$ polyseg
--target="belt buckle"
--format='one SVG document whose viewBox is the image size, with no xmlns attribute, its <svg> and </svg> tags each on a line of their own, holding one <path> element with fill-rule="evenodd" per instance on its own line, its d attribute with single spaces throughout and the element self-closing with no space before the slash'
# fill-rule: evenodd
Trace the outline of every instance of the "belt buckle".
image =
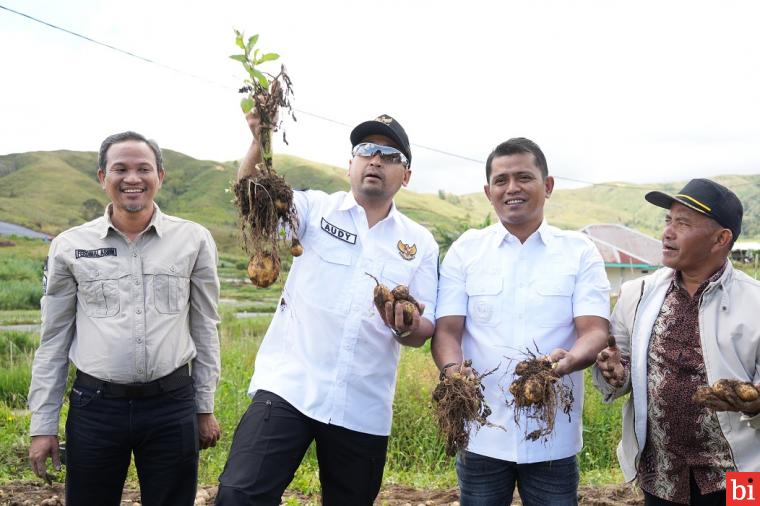
<svg viewBox="0 0 760 506">
<path fill-rule="evenodd" d="M 124 384 L 120 386 L 123 390 L 125 398 L 136 399 L 146 397 L 150 388 L 149 382 L 144 384 Z"/>
</svg>

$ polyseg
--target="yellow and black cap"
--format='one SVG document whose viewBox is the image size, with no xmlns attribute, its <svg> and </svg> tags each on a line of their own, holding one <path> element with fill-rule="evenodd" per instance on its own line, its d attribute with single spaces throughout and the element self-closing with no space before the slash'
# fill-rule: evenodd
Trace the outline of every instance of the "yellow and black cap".
<svg viewBox="0 0 760 506">
<path fill-rule="evenodd" d="M 389 115 L 383 114 L 372 120 L 366 121 L 356 126 L 352 131 L 350 135 L 350 139 L 353 147 L 360 143 L 367 137 L 371 135 L 382 135 L 391 139 L 397 144 L 399 149 L 406 157 L 410 165 L 412 160 L 410 144 L 407 135 L 401 124 Z"/>
<path fill-rule="evenodd" d="M 660 191 L 653 191 L 646 194 L 644 199 L 657 206 L 669 209 L 675 201 L 711 218 L 732 232 L 734 242 L 738 237 L 741 231 L 743 212 L 743 206 L 737 196 L 729 189 L 713 181 L 699 178 L 689 181 L 678 194 L 672 196 Z"/>
</svg>

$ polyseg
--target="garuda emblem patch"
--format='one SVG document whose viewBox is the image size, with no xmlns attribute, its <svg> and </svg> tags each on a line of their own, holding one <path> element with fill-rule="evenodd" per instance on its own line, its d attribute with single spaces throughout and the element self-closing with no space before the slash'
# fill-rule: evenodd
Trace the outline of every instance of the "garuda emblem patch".
<svg viewBox="0 0 760 506">
<path fill-rule="evenodd" d="M 410 246 L 406 244 L 399 240 L 397 244 L 398 250 L 401 257 L 408 261 L 409 261 L 415 258 L 417 251 L 416 243 Z"/>
</svg>

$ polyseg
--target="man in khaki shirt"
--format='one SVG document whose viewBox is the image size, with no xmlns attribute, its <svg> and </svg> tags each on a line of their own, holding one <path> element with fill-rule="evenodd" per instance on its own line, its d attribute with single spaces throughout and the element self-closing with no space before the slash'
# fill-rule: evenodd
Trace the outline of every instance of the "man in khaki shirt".
<svg viewBox="0 0 760 506">
<path fill-rule="evenodd" d="M 59 469 L 58 423 L 70 360 L 78 371 L 71 391 L 66 430 L 66 505 L 119 505 L 132 452 L 135 458 L 143 505 L 192 505 L 195 498 L 199 449 L 214 446 L 221 433 L 213 414 L 214 394 L 220 371 L 217 304 L 219 292 L 216 246 L 208 230 L 195 223 L 163 214 L 153 200 L 165 176 L 159 147 L 138 133 L 124 132 L 106 138 L 100 148 L 97 174 L 102 187 L 112 200 L 103 217 L 63 232 L 52 241 L 44 272 L 45 292 L 41 302 L 42 323 L 41 342 L 34 359 L 28 405 L 32 411 L 30 459 L 34 472 L 44 478 L 48 456 Z"/>
</svg>

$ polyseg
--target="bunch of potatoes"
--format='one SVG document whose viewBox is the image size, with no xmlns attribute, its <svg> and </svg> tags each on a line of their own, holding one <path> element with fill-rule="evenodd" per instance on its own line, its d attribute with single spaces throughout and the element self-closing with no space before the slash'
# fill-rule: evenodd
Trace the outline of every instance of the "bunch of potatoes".
<svg viewBox="0 0 760 506">
<path fill-rule="evenodd" d="M 388 301 L 393 305 L 393 312 L 400 303 L 402 307 L 404 324 L 408 326 L 412 324 L 414 311 L 416 309 L 421 316 L 424 310 L 417 300 L 410 294 L 407 286 L 403 285 L 398 285 L 391 290 L 386 286 L 380 283 L 376 277 L 371 274 L 364 272 L 369 276 L 377 283 L 373 291 L 373 300 L 377 310 L 381 316 L 385 314 L 385 306 Z"/>
<path fill-rule="evenodd" d="M 760 398 L 760 389 L 751 383 L 732 379 L 720 379 L 712 386 L 703 386 L 698 388 L 693 398 L 695 402 L 702 404 L 708 399 L 710 395 L 714 395 L 726 401 L 730 401 L 730 395 L 732 392 L 743 401 L 748 402 L 754 401 Z"/>
</svg>

